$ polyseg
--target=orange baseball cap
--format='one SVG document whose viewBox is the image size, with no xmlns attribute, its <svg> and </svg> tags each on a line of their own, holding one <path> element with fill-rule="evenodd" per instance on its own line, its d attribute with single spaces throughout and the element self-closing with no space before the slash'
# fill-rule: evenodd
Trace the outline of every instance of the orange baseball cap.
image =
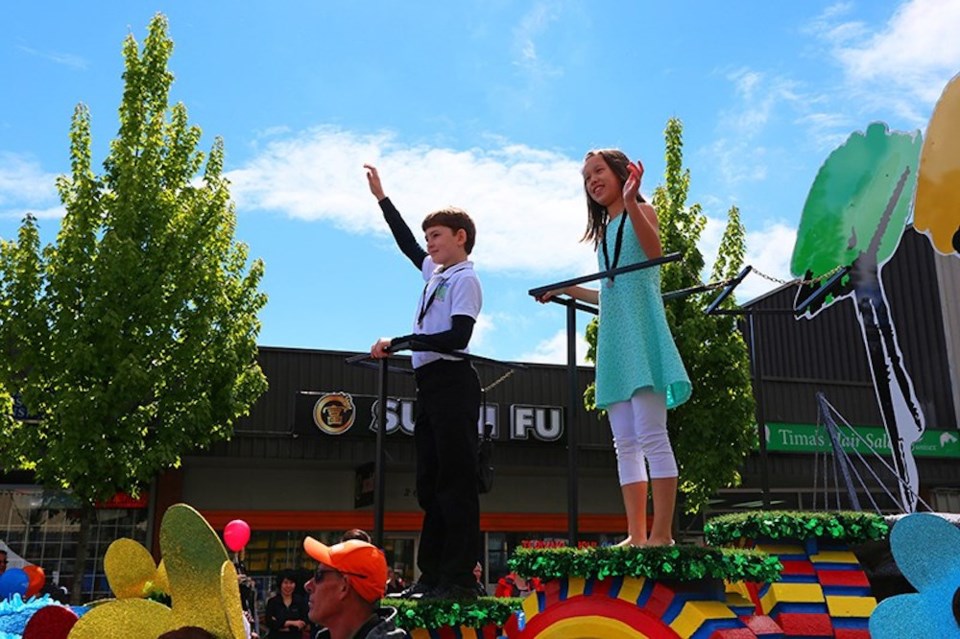
<svg viewBox="0 0 960 639">
<path fill-rule="evenodd" d="M 385 557 L 382 551 L 374 545 L 358 540 L 350 540 L 330 546 L 324 544 L 309 536 L 304 539 L 304 548 L 308 555 L 320 563 L 330 567 L 346 576 L 352 588 L 366 601 L 373 602 L 383 597 L 386 589 L 387 575 L 387 566 Z"/>
</svg>

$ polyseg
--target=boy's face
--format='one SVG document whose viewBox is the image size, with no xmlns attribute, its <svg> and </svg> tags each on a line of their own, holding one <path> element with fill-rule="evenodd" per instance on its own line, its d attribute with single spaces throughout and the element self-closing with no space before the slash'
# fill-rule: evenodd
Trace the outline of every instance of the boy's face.
<svg viewBox="0 0 960 639">
<path fill-rule="evenodd" d="M 429 226 L 425 231 L 425 237 L 427 244 L 427 251 L 435 263 L 447 267 L 462 261 L 466 259 L 465 245 L 466 241 L 466 231 L 462 229 L 455 231 L 448 226 Z"/>
</svg>

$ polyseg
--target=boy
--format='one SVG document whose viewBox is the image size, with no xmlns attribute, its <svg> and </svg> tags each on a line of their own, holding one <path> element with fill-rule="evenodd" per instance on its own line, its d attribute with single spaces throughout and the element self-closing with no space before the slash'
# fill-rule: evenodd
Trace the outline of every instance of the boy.
<svg viewBox="0 0 960 639">
<path fill-rule="evenodd" d="M 427 215 L 422 225 L 428 246 L 425 252 L 390 200 L 385 196 L 376 167 L 365 165 L 370 190 L 377 199 L 398 246 L 421 272 L 426 284 L 418 300 L 413 334 L 378 340 L 371 349 L 372 358 L 389 357 L 389 348 L 395 343 L 413 338 L 426 344 L 427 351 L 415 346 L 412 357 L 417 387 L 417 411 L 414 434 L 416 457 L 416 486 L 418 501 L 425 514 L 418 549 L 419 580 L 403 592 L 407 598 L 477 598 L 472 571 L 480 548 L 477 466 L 478 423 L 481 395 L 479 376 L 468 361 L 427 349 L 466 351 L 482 302 L 481 285 L 468 258 L 475 242 L 476 230 L 471 218 L 461 209 L 447 208 Z"/>
</svg>

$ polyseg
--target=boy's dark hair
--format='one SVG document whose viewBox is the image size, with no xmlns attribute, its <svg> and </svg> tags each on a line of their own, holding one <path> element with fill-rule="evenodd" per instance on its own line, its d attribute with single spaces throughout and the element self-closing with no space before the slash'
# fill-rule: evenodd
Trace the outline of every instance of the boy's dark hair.
<svg viewBox="0 0 960 639">
<path fill-rule="evenodd" d="M 476 238 L 476 228 L 474 223 L 466 211 L 456 207 L 450 206 L 428 214 L 425 218 L 422 224 L 422 230 L 426 231 L 429 228 L 436 226 L 444 226 L 449 228 L 455 233 L 462 228 L 466 234 L 465 250 L 468 255 L 472 252 Z"/>
</svg>

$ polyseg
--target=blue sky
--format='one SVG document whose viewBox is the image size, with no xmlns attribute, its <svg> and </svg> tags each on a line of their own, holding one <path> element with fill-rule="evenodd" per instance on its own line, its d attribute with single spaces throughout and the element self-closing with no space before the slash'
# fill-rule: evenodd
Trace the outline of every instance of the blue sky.
<svg viewBox="0 0 960 639">
<path fill-rule="evenodd" d="M 263 288 L 271 298 L 262 315 L 262 345 L 366 351 L 377 337 L 408 333 L 423 281 L 392 245 L 362 171 L 364 161 L 379 165 L 386 190 L 415 230 L 425 213 L 451 203 L 469 210 L 480 228 L 474 257 L 485 288 L 485 305 L 473 342 L 475 352 L 498 358 L 563 362 L 564 309 L 530 301 L 528 288 L 597 270 L 592 251 L 577 242 L 586 222 L 579 162 L 589 148 L 616 146 L 644 162 L 647 193 L 663 179 L 663 125 L 673 115 L 684 122 L 685 161 L 692 174 L 690 202 L 700 202 L 710 220 L 700 246 L 710 259 L 730 205 L 738 205 L 748 232 L 748 262 L 764 273 L 785 278 L 805 195 L 823 159 L 852 132 L 880 119 L 901 130 L 923 129 L 945 83 L 960 70 L 960 0 L 820 2 L 567 1 L 355 2 L 61 2 L 8 3 L 0 20 L 0 75 L 6 85 L 0 105 L 0 237 L 10 240 L 28 210 L 40 216 L 45 240 L 52 241 L 62 214 L 53 179 L 69 169 L 68 128 L 74 105 L 83 101 L 92 111 L 95 162 L 101 162 L 116 131 L 122 71 L 121 43 L 128 33 L 143 41 L 149 20 L 157 10 L 167 15 L 175 45 L 173 99 L 184 102 L 208 149 L 214 136 L 223 136 L 239 221 L 236 237 L 267 263 Z M 740 299 L 762 293 L 774 284 L 751 275 Z"/>
</svg>

